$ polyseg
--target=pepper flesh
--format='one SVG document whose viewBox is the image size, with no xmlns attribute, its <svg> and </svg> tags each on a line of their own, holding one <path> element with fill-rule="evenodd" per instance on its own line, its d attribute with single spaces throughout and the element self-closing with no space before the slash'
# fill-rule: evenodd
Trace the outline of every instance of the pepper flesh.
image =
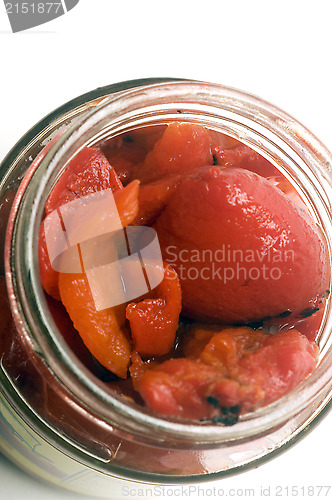
<svg viewBox="0 0 332 500">
<path fill-rule="evenodd" d="M 95 305 L 87 278 L 84 273 L 79 274 L 59 273 L 59 291 L 62 302 L 87 348 L 102 365 L 121 378 L 126 378 L 130 359 L 131 349 L 130 333 L 126 324 L 126 303 L 98 311 Z M 126 187 L 114 193 L 114 198 L 123 227 L 129 224 L 137 215 L 138 205 L 138 181 L 134 181 Z"/>
<path fill-rule="evenodd" d="M 146 298 L 140 302 L 127 304 L 126 312 L 126 316 L 129 321 L 135 350 L 143 356 L 161 356 L 166 354 L 173 348 L 181 309 L 181 290 L 179 281 L 177 275 L 170 265 L 164 264 L 164 278 L 160 284 L 151 292 L 152 298 Z"/>
<path fill-rule="evenodd" d="M 130 359 L 131 347 L 129 331 L 125 328 L 125 305 L 110 308 L 100 311 L 96 311 L 95 304 L 92 297 L 88 281 L 86 275 L 70 274 L 61 273 L 59 279 L 59 287 L 61 299 L 75 327 L 86 346 L 96 359 L 104 366 L 112 372 L 122 378 L 126 378 Z"/>
<path fill-rule="evenodd" d="M 208 131 L 202 127 L 198 125 L 187 123 L 178 123 L 176 122 L 169 125 L 160 139 L 155 144 L 153 149 L 147 155 L 142 165 L 140 165 L 134 170 L 133 175 L 144 183 L 150 182 L 164 176 L 176 173 L 183 173 L 190 170 L 213 163 L 211 148 L 211 139 Z"/>
<path fill-rule="evenodd" d="M 311 217 L 300 209 L 283 193 L 262 177 L 245 169 L 211 167 L 198 176 L 185 178 L 178 187 L 154 225 L 158 235 L 164 259 L 170 262 L 179 275 L 183 296 L 183 315 L 199 321 L 216 322 L 223 324 L 250 323 L 271 316 L 275 317 L 289 309 L 296 318 L 304 309 L 317 306 L 329 284 L 328 254 L 323 235 Z"/>
<path fill-rule="evenodd" d="M 106 158 L 100 150 L 96 148 L 86 148 L 71 160 L 66 169 L 52 190 L 47 200 L 45 207 L 46 214 L 49 214 L 69 202 L 97 191 L 111 188 L 113 192 L 119 189 L 122 189 L 122 185 L 114 169 L 110 165 Z M 48 294 L 57 300 L 60 300 L 60 296 L 58 286 L 59 273 L 52 268 L 46 243 L 44 225 L 43 220 L 39 230 L 38 251 L 38 256 L 41 282 L 44 289 Z"/>
<path fill-rule="evenodd" d="M 122 224 L 152 225 L 158 234 L 166 263 L 164 280 L 152 291 L 131 303 L 100 311 L 95 310 L 85 275 L 61 274 L 60 279 L 61 298 L 90 352 L 106 367 L 120 378 L 126 378 L 129 367 L 138 402 L 141 396 L 151 411 L 168 416 L 193 419 L 207 419 L 227 425 L 235 423 L 241 414 L 274 401 L 290 391 L 313 370 L 316 364 L 317 347 L 294 328 L 302 329 L 310 336 L 317 332 L 317 314 L 304 321 L 303 310 L 323 311 L 323 296 L 328 282 L 325 247 L 319 231 L 307 214 L 303 215 L 290 199 L 303 208 L 303 202 L 297 193 L 270 162 L 234 139 L 194 124 L 177 122 L 166 126 L 134 131 L 114 139 L 101 147 L 109 161 L 98 156 L 98 148 L 89 152 L 74 176 L 61 177 L 45 210 L 57 208 L 62 203 L 97 190 L 111 187 L 118 199 L 129 206 L 129 191 L 138 202 L 138 210 L 123 211 Z M 202 265 L 194 259 L 188 265 L 198 270 L 198 279 L 186 281 L 176 270 L 178 262 L 186 268 L 187 260 L 174 262 L 175 255 L 188 257 L 188 251 L 195 249 L 213 251 L 224 244 L 244 251 L 248 247 L 260 252 L 262 242 L 274 249 L 286 249 L 287 237 L 295 227 L 294 242 L 297 238 L 295 266 L 279 263 L 285 279 L 272 282 L 266 290 L 264 280 L 249 279 L 236 288 L 231 280 L 220 291 L 218 280 L 209 282 L 203 275 Z M 252 322 L 279 330 L 286 324 L 293 329 L 273 335 L 246 327 L 225 325 Z M 184 307 L 182 314 L 196 321 L 188 327 L 178 326 L 183 292 Z M 58 292 L 57 280 L 53 289 L 42 276 L 46 291 Z M 48 275 L 47 259 L 43 257 L 41 271 Z M 274 215 L 269 218 L 261 207 L 269 207 Z M 88 154 L 97 155 L 89 169 Z M 310 279 L 303 280 L 301 265 L 307 278 L 309 269 Z M 131 189 L 125 192 L 119 178 Z M 196 320 L 212 322 L 208 325 L 201 324 Z M 270 234 L 260 232 L 265 227 Z"/>
<path fill-rule="evenodd" d="M 151 410 L 164 415 L 193 419 L 210 419 L 228 425 L 235 423 L 240 413 L 252 411 L 258 407 L 272 402 L 286 394 L 300 383 L 305 377 L 309 375 L 316 365 L 318 349 L 315 344 L 295 330 L 280 332 L 272 336 L 263 332 L 256 332 L 249 328 L 230 328 L 213 334 L 207 329 L 207 338 L 211 337 L 200 353 L 194 357 L 174 358 L 152 367 L 144 367 L 138 358 L 134 358 L 134 364 L 131 369 L 135 387 Z"/>
</svg>

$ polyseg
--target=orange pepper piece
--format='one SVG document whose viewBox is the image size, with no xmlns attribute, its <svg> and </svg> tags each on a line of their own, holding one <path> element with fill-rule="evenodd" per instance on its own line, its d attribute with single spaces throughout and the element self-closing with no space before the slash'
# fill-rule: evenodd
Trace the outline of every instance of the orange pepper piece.
<svg viewBox="0 0 332 500">
<path fill-rule="evenodd" d="M 125 324 L 126 318 L 125 314 L 126 304 L 97 311 L 86 275 L 82 274 L 59 273 L 59 289 L 61 300 L 81 337 L 86 346 L 92 354 L 101 364 L 121 378 L 126 378 L 130 359 L 131 351 L 130 332 Z M 139 181 L 134 181 L 126 187 L 115 192 L 114 197 L 123 227 L 127 225 L 136 217 L 138 208 L 138 197 Z"/>
<path fill-rule="evenodd" d="M 129 332 L 125 327 L 125 305 L 117 306 L 100 311 L 96 311 L 95 305 L 92 297 L 88 281 L 85 274 L 68 274 L 60 273 L 59 280 L 59 289 L 62 302 L 73 322 L 75 328 L 79 333 L 86 346 L 96 359 L 104 366 L 112 372 L 122 378 L 127 378 L 127 369 L 129 364 L 131 349 Z"/>
</svg>

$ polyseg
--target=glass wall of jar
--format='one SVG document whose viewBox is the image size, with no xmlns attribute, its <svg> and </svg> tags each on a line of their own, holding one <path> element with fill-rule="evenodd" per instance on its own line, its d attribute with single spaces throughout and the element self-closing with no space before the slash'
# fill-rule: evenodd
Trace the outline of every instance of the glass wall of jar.
<svg viewBox="0 0 332 500">
<path fill-rule="evenodd" d="M 202 82 L 157 81 L 151 82 L 135 82 L 99 90 L 97 95 L 88 95 L 69 104 L 41 123 L 25 137 L 4 162 L 2 186 L 2 222 L 8 219 L 5 259 L 8 291 L 2 300 L 3 325 L 1 335 L 1 395 L 3 436 L 1 440 L 2 448 L 12 459 L 31 472 L 49 480 L 84 492 L 91 476 L 99 483 L 92 493 L 101 494 L 109 488 L 120 488 L 126 480 L 158 484 L 202 480 L 255 466 L 279 452 L 305 434 L 322 416 L 330 404 L 332 387 L 331 304 L 327 301 L 318 339 L 320 353 L 318 365 L 312 374 L 289 394 L 268 406 L 242 416 L 235 426 L 214 425 L 210 423 L 159 417 L 106 385 L 101 378 L 93 374 L 68 346 L 61 331 L 65 326 L 65 320 L 56 321 L 52 304 L 41 288 L 38 265 L 38 233 L 48 195 L 69 161 L 81 150 L 139 128 L 167 124 L 177 121 L 195 123 L 237 139 L 265 157 L 296 186 L 313 217 L 324 233 L 331 256 L 332 241 L 331 196 L 331 155 L 313 135 L 285 113 L 260 99 L 236 90 Z M 2 278 L 2 294 L 6 293 Z"/>
</svg>

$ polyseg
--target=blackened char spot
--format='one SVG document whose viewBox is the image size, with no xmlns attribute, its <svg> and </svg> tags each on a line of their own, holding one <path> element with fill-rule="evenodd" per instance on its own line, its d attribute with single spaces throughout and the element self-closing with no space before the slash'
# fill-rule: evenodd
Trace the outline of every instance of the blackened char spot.
<svg viewBox="0 0 332 500">
<path fill-rule="evenodd" d="M 221 411 L 223 415 L 227 415 L 233 412 L 231 412 L 231 407 L 223 406 L 221 407 Z"/>
<path fill-rule="evenodd" d="M 235 405 L 230 407 L 229 408 L 229 409 L 231 413 L 239 415 L 241 409 L 240 405 Z"/>
<path fill-rule="evenodd" d="M 219 423 L 226 426 L 230 426 L 235 424 L 238 422 L 239 416 L 237 415 L 230 415 L 226 416 L 218 416 L 213 418 L 212 421 L 214 423 Z"/>
<path fill-rule="evenodd" d="M 216 423 L 220 423 L 226 426 L 233 425 L 238 421 L 241 408 L 240 405 L 236 405 L 232 406 L 221 406 L 221 412 L 222 414 L 218 416 L 213 418 L 213 422 Z"/>
<path fill-rule="evenodd" d="M 308 308 L 303 311 L 299 314 L 299 318 L 306 318 L 311 316 L 316 313 L 319 309 L 318 307 L 311 307 L 313 308 Z"/>
<path fill-rule="evenodd" d="M 276 317 L 281 318 L 285 318 L 292 314 L 292 311 L 290 310 L 285 310 L 285 311 L 281 313 Z"/>
<path fill-rule="evenodd" d="M 219 404 L 219 403 L 218 399 L 213 396 L 207 396 L 206 399 L 206 401 L 210 404 L 215 408 L 218 408 Z"/>
</svg>

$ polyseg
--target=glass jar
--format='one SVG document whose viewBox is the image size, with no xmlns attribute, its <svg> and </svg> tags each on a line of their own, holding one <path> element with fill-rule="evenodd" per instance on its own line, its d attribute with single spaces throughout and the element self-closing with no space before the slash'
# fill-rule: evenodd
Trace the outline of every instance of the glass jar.
<svg viewBox="0 0 332 500">
<path fill-rule="evenodd" d="M 96 90 L 65 105 L 36 125 L 17 145 L 1 165 L 1 222 L 8 222 L 5 255 L 6 293 L 3 276 L 1 280 L 1 306 L 2 324 L 0 332 L 1 367 L 0 372 L 0 449 L 16 463 L 33 474 L 51 482 L 82 493 L 107 497 L 120 498 L 128 484 L 150 489 L 152 484 L 173 484 L 207 480 L 254 467 L 277 454 L 306 434 L 320 419 L 331 405 L 332 387 L 332 309 L 328 300 L 318 338 L 320 354 L 318 366 L 311 375 L 289 394 L 272 404 L 242 417 L 236 425 L 229 427 L 161 418 L 105 389 L 105 385 L 87 369 L 66 344 L 53 317 L 40 284 L 37 253 L 38 232 L 46 199 L 52 187 L 70 159 L 81 149 L 140 127 L 169 123 L 178 120 L 192 122 L 226 134 L 248 145 L 270 161 L 296 186 L 315 220 L 324 232 L 330 254 L 332 246 L 331 189 L 332 156 L 320 142 L 298 122 L 274 106 L 251 95 L 223 86 L 200 82 L 168 80 L 150 80 L 124 83 Z"/>
</svg>

